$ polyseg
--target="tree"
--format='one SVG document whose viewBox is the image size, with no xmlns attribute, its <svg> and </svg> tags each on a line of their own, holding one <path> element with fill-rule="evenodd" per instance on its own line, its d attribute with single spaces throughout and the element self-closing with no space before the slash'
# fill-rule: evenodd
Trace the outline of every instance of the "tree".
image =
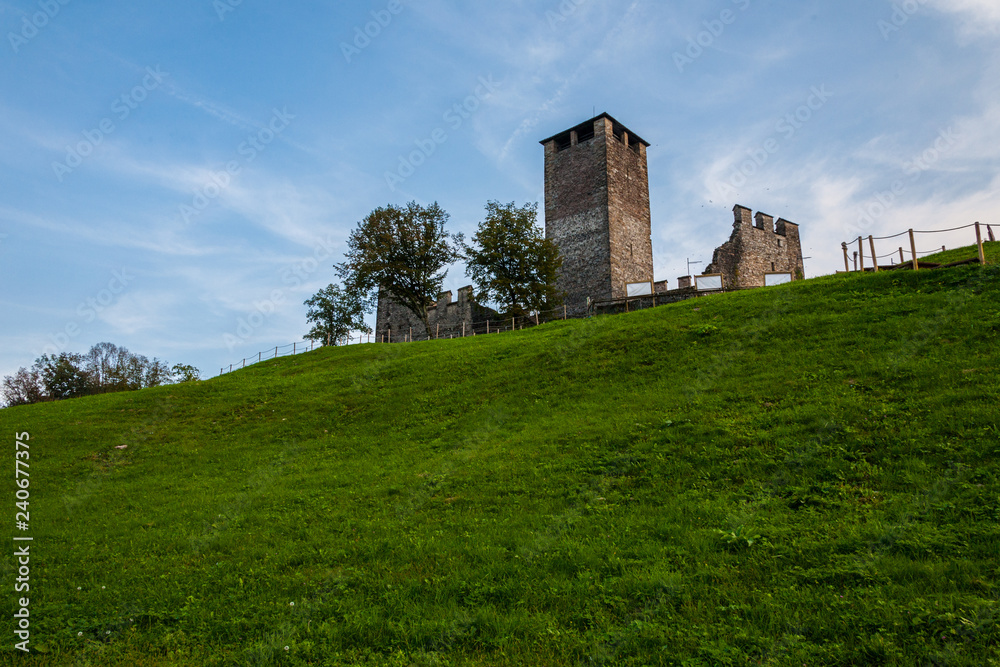
<svg viewBox="0 0 1000 667">
<path fill-rule="evenodd" d="M 61 353 L 57 355 L 44 355 L 36 360 L 33 370 L 39 374 L 45 387 L 47 398 L 54 400 L 60 400 L 79 397 L 92 393 L 94 385 L 90 376 L 84 368 L 85 359 L 83 355 L 69 353 Z"/>
<path fill-rule="evenodd" d="M 37 369 L 29 370 L 21 367 L 14 376 L 5 376 L 2 385 L 2 393 L 4 402 L 6 406 L 26 405 L 46 401 L 45 387 L 40 374 Z"/>
<path fill-rule="evenodd" d="M 200 370 L 192 365 L 182 364 L 175 364 L 172 369 L 172 380 L 177 383 L 195 382 L 200 380 Z"/>
<path fill-rule="evenodd" d="M 552 241 L 545 238 L 543 232 L 537 225 L 537 204 L 526 204 L 519 208 L 513 202 L 504 205 L 492 200 L 486 204 L 486 218 L 479 225 L 470 245 L 462 244 L 468 275 L 476 285 L 476 300 L 498 304 L 506 317 L 522 317 L 534 312 L 556 309 L 563 301 L 563 296 L 556 288 L 557 273 L 562 263 L 558 248 Z"/>
<path fill-rule="evenodd" d="M 331 344 L 336 345 L 353 331 L 372 332 L 364 321 L 365 307 L 363 295 L 356 291 L 344 289 L 337 285 L 331 284 L 303 303 L 308 306 L 307 321 L 314 324 L 305 339 L 320 341 L 324 345 Z"/>
<path fill-rule="evenodd" d="M 4 400 L 8 406 L 27 404 L 50 400 L 60 400 L 95 394 L 135 390 L 172 383 L 175 372 L 185 381 L 198 378 L 198 368 L 177 364 L 172 372 L 168 364 L 155 358 L 151 361 L 145 356 L 132 353 L 125 348 L 106 342 L 95 345 L 85 354 L 61 353 L 57 355 L 44 355 L 38 358 L 30 370 L 22 368 L 13 376 L 5 377 L 0 388 Z"/>
<path fill-rule="evenodd" d="M 444 230 L 449 217 L 437 203 L 424 208 L 411 201 L 404 209 L 391 205 L 373 210 L 350 235 L 345 262 L 334 266 L 348 291 L 357 291 L 365 300 L 365 307 L 369 309 L 376 305 L 380 293 L 413 312 L 424 324 L 430 336 L 428 309 L 438 298 L 447 272 L 444 268 L 459 258 L 458 248 L 462 241 L 461 236 L 451 237 Z"/>
</svg>

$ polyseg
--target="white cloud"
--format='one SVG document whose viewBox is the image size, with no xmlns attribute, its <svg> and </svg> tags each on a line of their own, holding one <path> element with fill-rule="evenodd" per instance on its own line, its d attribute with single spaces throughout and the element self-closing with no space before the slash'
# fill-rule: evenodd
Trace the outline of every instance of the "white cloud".
<svg viewBox="0 0 1000 667">
<path fill-rule="evenodd" d="M 968 35 L 996 34 L 1000 33 L 1000 4 L 995 0 L 924 0 L 930 6 L 942 12 L 956 14 L 961 18 L 964 33 Z"/>
</svg>

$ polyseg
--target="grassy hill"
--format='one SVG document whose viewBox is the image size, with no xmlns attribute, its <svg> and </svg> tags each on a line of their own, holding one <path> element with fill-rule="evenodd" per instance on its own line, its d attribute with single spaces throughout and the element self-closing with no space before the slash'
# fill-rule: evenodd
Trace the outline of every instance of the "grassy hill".
<svg viewBox="0 0 1000 667">
<path fill-rule="evenodd" d="M 1000 665 L 1000 345 L 1000 269 L 991 267 L 833 276 L 762 290 L 715 296 L 636 313 L 551 324 L 532 331 L 428 343 L 342 347 L 269 362 L 207 382 L 0 411 L 0 427 L 13 460 L 15 431 L 31 433 L 31 647 L 46 651 L 17 662 L 34 665 Z M 14 558 L 0 558 L 11 613 L 3 616 L 0 660 L 13 662 Z"/>
</svg>

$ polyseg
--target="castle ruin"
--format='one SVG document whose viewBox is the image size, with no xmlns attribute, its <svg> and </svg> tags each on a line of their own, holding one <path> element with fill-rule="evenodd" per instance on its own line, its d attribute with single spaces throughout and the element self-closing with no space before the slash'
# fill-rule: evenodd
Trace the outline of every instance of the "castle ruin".
<svg viewBox="0 0 1000 667">
<path fill-rule="evenodd" d="M 541 142 L 545 147 L 545 235 L 556 243 L 564 259 L 557 286 L 565 293 L 568 310 L 577 315 L 586 313 L 590 303 L 626 299 L 630 283 L 650 283 L 654 294 L 669 292 L 668 281 L 654 281 L 649 187 L 646 150 L 651 145 L 606 113 Z M 762 287 L 772 283 L 771 276 L 783 276 L 785 280 L 803 280 L 804 272 L 798 225 L 760 213 L 752 220 L 752 210 L 737 205 L 735 229 L 729 241 L 718 248 L 705 274 L 722 274 L 722 290 Z M 679 291 L 697 291 L 690 276 L 680 278 L 671 297 L 685 297 Z"/>
<path fill-rule="evenodd" d="M 722 274 L 724 287 L 728 289 L 739 289 L 766 286 L 769 275 L 790 274 L 792 280 L 804 279 L 804 268 L 798 228 L 797 224 L 780 218 L 776 223 L 772 216 L 759 212 L 751 220 L 752 210 L 738 205 L 734 209 L 735 218 L 734 229 L 730 240 L 715 250 L 712 263 L 706 269 L 705 274 Z"/>
<path fill-rule="evenodd" d="M 428 308 L 428 317 L 432 337 L 450 337 L 474 332 L 473 323 L 488 321 L 491 317 L 495 322 L 498 318 L 496 312 L 473 302 L 473 286 L 459 288 L 457 301 L 453 301 L 452 291 L 443 292 L 435 303 Z M 376 336 L 384 338 L 386 342 L 401 342 L 408 339 L 421 340 L 426 339 L 427 332 L 421 319 L 409 309 L 384 296 L 380 292 L 376 316 Z"/>
<path fill-rule="evenodd" d="M 659 303 L 685 299 L 699 294 L 700 280 L 687 276 L 678 279 L 678 289 L 669 290 L 668 281 L 654 279 L 647 149 L 651 145 L 605 112 L 592 119 L 540 142 L 544 147 L 545 197 L 545 235 L 559 247 L 563 262 L 556 285 L 565 295 L 566 310 L 570 316 L 586 315 L 594 303 L 627 299 L 630 284 L 649 284 L 646 294 L 655 294 Z M 704 274 L 721 276 L 721 290 L 753 288 L 805 278 L 798 224 L 760 213 L 753 217 L 751 209 L 738 205 L 734 208 L 735 222 L 731 238 L 716 250 Z M 439 329 L 443 335 L 472 331 L 473 324 L 497 318 L 496 313 L 473 302 L 472 286 L 459 289 L 457 302 L 453 302 L 451 292 L 444 292 L 429 313 L 433 337 Z M 376 321 L 376 334 L 401 342 L 411 330 L 421 338 L 426 335 L 423 324 L 414 313 L 380 295 Z"/>
</svg>

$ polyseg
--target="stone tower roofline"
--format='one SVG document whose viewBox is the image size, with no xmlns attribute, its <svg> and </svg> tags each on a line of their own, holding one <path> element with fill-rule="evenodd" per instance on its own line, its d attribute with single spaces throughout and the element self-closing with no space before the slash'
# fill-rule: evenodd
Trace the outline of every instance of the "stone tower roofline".
<svg viewBox="0 0 1000 667">
<path fill-rule="evenodd" d="M 742 205 L 737 205 L 733 208 L 735 220 L 734 227 L 747 226 L 751 226 L 782 236 L 787 236 L 787 226 L 798 228 L 799 224 L 780 218 L 775 222 L 773 216 L 759 211 L 756 216 L 752 216 L 752 210 Z"/>
<path fill-rule="evenodd" d="M 598 120 L 605 119 L 610 121 L 615 135 L 627 134 L 629 139 L 629 144 L 638 143 L 645 147 L 651 146 L 651 144 L 640 137 L 627 128 L 608 113 L 603 113 L 571 129 L 561 132 L 540 142 L 543 146 L 555 141 L 557 145 L 563 145 L 567 146 L 571 145 L 571 138 L 573 133 L 577 133 L 578 136 L 585 136 L 585 133 L 593 134 L 593 129 L 595 124 Z"/>
</svg>

